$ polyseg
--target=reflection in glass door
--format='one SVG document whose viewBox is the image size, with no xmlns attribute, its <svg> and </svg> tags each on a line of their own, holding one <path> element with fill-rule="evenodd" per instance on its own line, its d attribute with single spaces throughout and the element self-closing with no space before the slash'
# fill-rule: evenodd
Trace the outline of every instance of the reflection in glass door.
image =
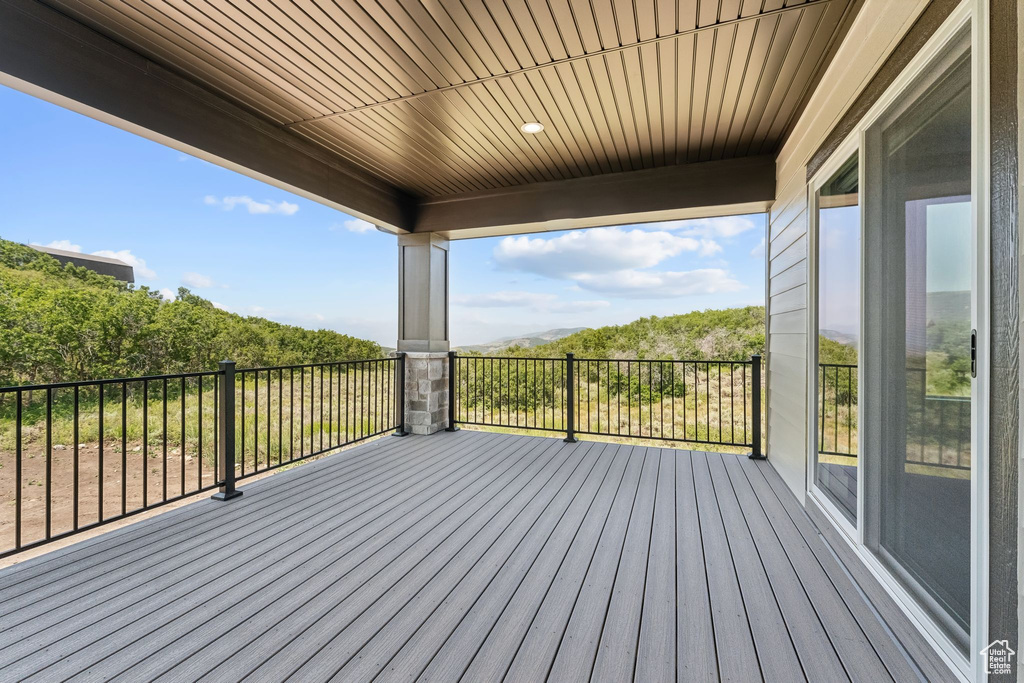
<svg viewBox="0 0 1024 683">
<path fill-rule="evenodd" d="M 880 311 L 869 311 L 869 323 L 878 335 L 880 404 L 877 485 L 869 494 L 878 498 L 871 508 L 876 517 L 873 535 L 874 550 L 957 644 L 966 649 L 970 630 L 971 522 L 972 261 L 970 60 L 965 40 L 947 54 L 869 132 L 867 173 L 877 179 L 868 188 L 877 189 L 878 213 L 869 213 L 867 231 L 876 231 L 879 250 L 868 255 L 879 260 Z"/>
<path fill-rule="evenodd" d="M 853 155 L 816 192 L 817 219 L 817 378 L 815 484 L 847 519 L 856 525 L 858 478 L 858 347 L 860 335 L 860 224 L 858 155 Z"/>
</svg>

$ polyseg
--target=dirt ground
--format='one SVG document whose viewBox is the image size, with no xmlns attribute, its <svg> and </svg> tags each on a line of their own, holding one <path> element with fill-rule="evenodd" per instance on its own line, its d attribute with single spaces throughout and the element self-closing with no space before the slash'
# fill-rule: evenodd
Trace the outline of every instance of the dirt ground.
<svg viewBox="0 0 1024 683">
<path fill-rule="evenodd" d="M 143 506 L 143 456 L 141 444 L 128 444 L 126 451 L 127 476 L 122 497 L 122 459 L 118 444 L 105 444 L 103 459 L 102 519 L 108 519 L 122 514 L 122 499 L 128 512 Z M 21 491 L 22 498 L 21 541 L 23 545 L 45 537 L 46 502 L 46 465 L 45 450 L 39 449 L 25 451 L 22 464 Z M 52 455 L 51 512 L 51 536 L 74 529 L 75 495 L 73 445 L 55 445 Z M 100 469 L 98 444 L 81 444 L 78 451 L 79 473 L 77 504 L 77 517 L 79 527 L 97 522 L 101 516 L 99 483 Z M 0 512 L 0 548 L 14 547 L 16 511 L 14 453 L 0 452 L 0 497 L 4 502 Z M 151 505 L 165 499 L 163 450 L 151 450 L 146 465 L 147 502 Z M 203 460 L 200 478 L 200 460 L 187 452 L 184 458 L 184 493 L 190 493 L 214 483 L 213 464 Z M 182 455 L 178 449 L 170 449 L 167 454 L 166 477 L 166 500 L 182 495 Z"/>
<path fill-rule="evenodd" d="M 17 564 L 31 558 L 151 517 L 212 495 L 210 490 L 199 492 L 200 466 L 198 458 L 185 453 L 185 497 L 170 503 L 0 559 L 0 568 Z M 22 546 L 45 537 L 46 466 L 44 449 L 26 448 L 23 458 L 22 485 Z M 51 536 L 73 529 L 74 505 L 74 448 L 69 446 L 52 450 L 51 519 Z M 81 444 L 79 450 L 78 527 L 94 523 L 99 519 L 99 450 L 97 444 Z M 0 499 L 3 503 L 0 513 L 0 551 L 13 548 L 15 539 L 15 466 L 13 453 L 0 450 Z M 120 516 L 122 507 L 120 443 L 111 443 L 104 446 L 103 479 L 103 519 L 108 520 Z M 142 507 L 142 444 L 129 442 L 126 454 L 128 476 L 125 486 L 125 507 L 128 512 Z M 163 500 L 163 447 L 151 450 L 148 461 L 147 485 L 149 505 Z M 167 458 L 167 500 L 181 495 L 181 452 L 170 447 Z M 246 477 L 245 485 L 282 471 L 363 445 L 366 441 L 352 443 L 321 455 Z M 201 476 L 202 486 L 213 486 L 214 474 L 212 464 L 204 458 Z M 386 438 L 384 434 L 370 440 Z"/>
</svg>

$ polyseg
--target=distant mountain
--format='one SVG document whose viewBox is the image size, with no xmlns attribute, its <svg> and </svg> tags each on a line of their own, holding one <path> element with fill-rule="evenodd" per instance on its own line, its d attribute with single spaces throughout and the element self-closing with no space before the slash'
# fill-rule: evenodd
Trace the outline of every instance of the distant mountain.
<svg viewBox="0 0 1024 683">
<path fill-rule="evenodd" d="M 819 335 L 843 345 L 856 346 L 858 337 L 855 334 L 842 332 L 837 330 L 827 329 L 821 329 Z"/>
<path fill-rule="evenodd" d="M 971 291 L 939 291 L 927 293 L 927 304 L 928 317 L 934 322 L 962 322 L 968 326 L 971 315 Z"/>
<path fill-rule="evenodd" d="M 530 348 L 558 340 L 579 332 L 589 329 L 585 327 L 577 327 L 573 328 L 560 328 L 528 333 L 524 335 L 505 337 L 482 344 L 456 347 L 455 351 L 483 353 L 492 353 L 512 347 Z"/>
</svg>

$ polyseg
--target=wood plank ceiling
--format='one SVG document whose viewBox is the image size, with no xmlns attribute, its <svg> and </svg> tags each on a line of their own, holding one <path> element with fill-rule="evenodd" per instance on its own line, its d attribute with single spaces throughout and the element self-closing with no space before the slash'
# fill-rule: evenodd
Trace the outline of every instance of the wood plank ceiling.
<svg viewBox="0 0 1024 683">
<path fill-rule="evenodd" d="M 48 0 L 50 5 L 281 126 L 353 162 L 396 187 L 425 198 L 545 181 L 776 152 L 823 68 L 852 0 Z M 546 130 L 534 136 L 520 132 L 521 124 L 540 121 Z"/>
</svg>

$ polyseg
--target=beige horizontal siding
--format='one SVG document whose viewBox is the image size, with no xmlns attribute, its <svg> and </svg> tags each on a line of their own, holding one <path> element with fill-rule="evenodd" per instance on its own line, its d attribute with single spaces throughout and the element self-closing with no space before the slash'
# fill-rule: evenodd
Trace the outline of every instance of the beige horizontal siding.
<svg viewBox="0 0 1024 683">
<path fill-rule="evenodd" d="M 768 451 L 772 464 L 798 497 L 803 500 L 805 474 L 804 455 L 806 451 L 806 366 L 808 317 L 806 308 L 808 264 L 807 215 L 805 185 L 790 182 L 785 185 L 791 194 L 778 197 L 775 206 L 780 208 L 770 213 L 769 276 L 769 323 L 768 350 L 770 358 L 769 369 Z"/>
<path fill-rule="evenodd" d="M 807 163 L 846 110 L 927 4 L 927 0 L 909 0 L 895 4 L 889 0 L 865 0 L 851 29 L 778 156 L 776 166 L 776 200 L 770 210 L 768 234 L 768 292 L 769 298 L 768 343 L 768 459 L 801 501 L 806 487 L 807 437 L 807 365 L 809 322 L 806 305 L 809 282 L 808 249 Z"/>
<path fill-rule="evenodd" d="M 807 260 L 798 263 L 786 270 L 772 276 L 770 283 L 769 295 L 773 297 L 798 286 L 806 284 L 807 280 Z"/>
<path fill-rule="evenodd" d="M 774 314 L 780 314 L 785 312 L 802 310 L 806 308 L 807 287 L 805 283 L 774 296 L 770 296 L 770 307 Z"/>
</svg>

